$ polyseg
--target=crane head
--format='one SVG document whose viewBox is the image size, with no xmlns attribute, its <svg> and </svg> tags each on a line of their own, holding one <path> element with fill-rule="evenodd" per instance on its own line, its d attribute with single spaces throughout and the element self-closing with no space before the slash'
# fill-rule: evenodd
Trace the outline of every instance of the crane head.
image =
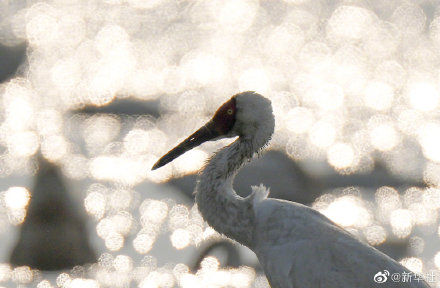
<svg viewBox="0 0 440 288">
<path fill-rule="evenodd" d="M 227 136 L 230 134 L 235 123 L 237 106 L 236 103 L 236 96 L 234 95 L 231 99 L 224 103 L 215 113 L 211 120 L 209 121 L 195 132 L 158 160 L 151 169 L 154 170 L 159 168 L 167 164 L 186 152 L 198 146 L 207 141 L 214 140 Z M 237 135 L 229 135 L 233 136 Z"/>
<path fill-rule="evenodd" d="M 152 168 L 154 170 L 163 166 L 172 161 L 184 153 L 198 146 L 207 141 L 220 139 L 226 137 L 232 137 L 239 136 L 247 139 L 252 138 L 255 145 L 262 148 L 270 138 L 274 131 L 275 120 L 273 114 L 270 100 L 257 93 L 251 91 L 247 91 L 235 95 L 221 106 L 215 113 L 211 120 L 171 150 L 156 162 Z"/>
</svg>

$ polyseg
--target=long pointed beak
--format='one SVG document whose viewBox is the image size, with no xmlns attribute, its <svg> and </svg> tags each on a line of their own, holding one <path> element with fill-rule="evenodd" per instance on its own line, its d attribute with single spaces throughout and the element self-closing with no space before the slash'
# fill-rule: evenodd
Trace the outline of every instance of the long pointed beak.
<svg viewBox="0 0 440 288">
<path fill-rule="evenodd" d="M 213 139 L 221 135 L 215 128 L 215 123 L 211 120 L 183 141 L 178 145 L 163 156 L 153 165 L 152 170 L 155 170 L 167 164 L 186 152 L 200 145 L 205 142 Z"/>
</svg>

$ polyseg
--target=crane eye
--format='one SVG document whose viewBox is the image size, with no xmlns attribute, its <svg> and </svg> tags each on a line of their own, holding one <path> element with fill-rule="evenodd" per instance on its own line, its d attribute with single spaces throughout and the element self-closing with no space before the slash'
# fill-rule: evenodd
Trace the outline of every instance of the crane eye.
<svg viewBox="0 0 440 288">
<path fill-rule="evenodd" d="M 228 109 L 227 112 L 228 115 L 232 115 L 233 114 L 233 110 L 232 109 Z"/>
</svg>

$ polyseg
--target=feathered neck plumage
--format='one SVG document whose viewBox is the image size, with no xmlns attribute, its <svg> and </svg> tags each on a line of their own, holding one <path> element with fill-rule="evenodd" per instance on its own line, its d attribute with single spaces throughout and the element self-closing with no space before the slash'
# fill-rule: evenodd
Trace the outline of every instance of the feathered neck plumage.
<svg viewBox="0 0 440 288">
<path fill-rule="evenodd" d="M 266 146 L 273 132 L 273 129 L 259 129 L 249 136 L 241 136 L 231 144 L 221 149 L 212 157 L 199 176 L 199 180 L 196 189 L 196 201 L 199 210 L 204 218 L 215 230 L 240 243 L 252 248 L 254 227 L 255 227 L 255 216 L 253 206 L 252 195 L 245 198 L 240 197 L 233 189 L 232 185 L 234 177 L 243 164 Z"/>
</svg>

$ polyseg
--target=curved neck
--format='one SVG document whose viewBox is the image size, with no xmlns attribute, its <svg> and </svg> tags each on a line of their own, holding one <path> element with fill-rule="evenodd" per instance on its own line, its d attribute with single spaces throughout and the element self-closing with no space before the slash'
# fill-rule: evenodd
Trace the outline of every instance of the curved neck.
<svg viewBox="0 0 440 288">
<path fill-rule="evenodd" d="M 270 135 L 257 141 L 255 137 L 241 137 L 228 146 L 218 151 L 211 159 L 202 172 L 199 178 L 196 189 L 196 202 L 201 213 L 204 218 L 215 230 L 240 243 L 249 247 L 253 247 L 253 235 L 255 224 L 255 216 L 250 198 L 243 198 L 237 195 L 233 189 L 232 184 L 235 175 L 246 160 L 251 159 L 255 152 L 259 151 L 267 142 L 270 138 Z"/>
</svg>

